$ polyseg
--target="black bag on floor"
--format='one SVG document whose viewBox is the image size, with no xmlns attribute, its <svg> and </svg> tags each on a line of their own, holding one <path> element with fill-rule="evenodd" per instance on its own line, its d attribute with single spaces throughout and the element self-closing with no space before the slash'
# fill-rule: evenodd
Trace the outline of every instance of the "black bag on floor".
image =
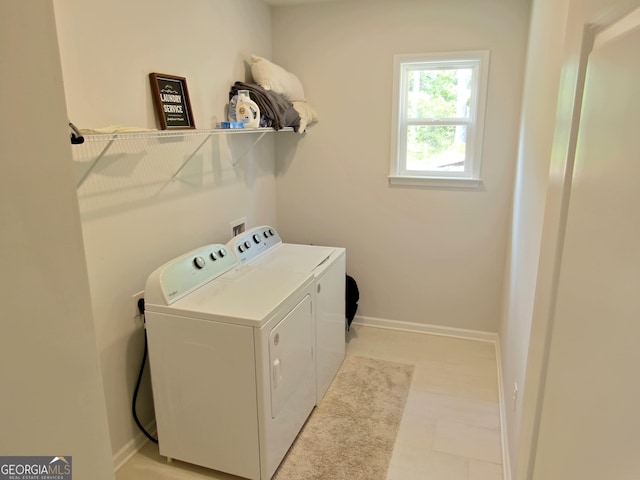
<svg viewBox="0 0 640 480">
<path fill-rule="evenodd" d="M 346 279 L 345 312 L 347 323 L 346 329 L 349 330 L 351 324 L 355 316 L 358 306 L 359 296 L 359 292 L 357 284 L 354 278 L 346 274 Z"/>
</svg>

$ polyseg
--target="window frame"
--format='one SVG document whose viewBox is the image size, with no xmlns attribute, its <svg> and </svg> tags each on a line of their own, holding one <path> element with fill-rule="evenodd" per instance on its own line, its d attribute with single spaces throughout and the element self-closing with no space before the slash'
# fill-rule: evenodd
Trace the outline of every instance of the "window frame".
<svg viewBox="0 0 640 480">
<path fill-rule="evenodd" d="M 392 118 L 391 154 L 389 181 L 391 185 L 410 186 L 462 187 L 475 188 L 482 183 L 481 173 L 482 153 L 490 54 L 488 50 L 414 54 L 394 54 L 394 72 Z M 447 118 L 411 118 L 407 117 L 408 89 L 408 73 L 419 69 L 446 69 L 452 67 L 470 67 L 473 71 L 472 77 L 470 110 L 468 120 L 462 121 L 461 117 Z M 462 124 L 467 125 L 467 137 L 465 155 L 465 167 L 463 172 L 426 170 L 407 170 L 406 165 L 407 139 L 407 130 L 409 126 L 420 125 L 457 125 Z"/>
</svg>

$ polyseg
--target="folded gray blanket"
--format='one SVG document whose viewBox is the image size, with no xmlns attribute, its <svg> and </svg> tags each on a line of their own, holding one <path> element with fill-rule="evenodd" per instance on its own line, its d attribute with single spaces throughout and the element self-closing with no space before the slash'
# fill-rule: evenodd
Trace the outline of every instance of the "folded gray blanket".
<svg viewBox="0 0 640 480">
<path fill-rule="evenodd" d="M 293 127 L 294 131 L 298 131 L 300 124 L 300 116 L 291 103 L 282 96 L 272 91 L 264 89 L 258 85 L 241 82 L 234 83 L 229 93 L 229 101 L 240 90 L 248 90 L 250 97 L 259 107 L 261 116 L 266 120 L 266 126 L 279 130 L 285 127 Z"/>
</svg>

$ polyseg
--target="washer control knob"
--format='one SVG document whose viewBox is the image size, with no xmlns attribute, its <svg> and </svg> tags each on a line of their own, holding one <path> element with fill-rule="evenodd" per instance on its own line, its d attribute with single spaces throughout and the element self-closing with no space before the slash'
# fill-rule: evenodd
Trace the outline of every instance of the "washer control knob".
<svg viewBox="0 0 640 480">
<path fill-rule="evenodd" d="M 253 237 L 253 239 L 256 244 L 260 243 L 260 236 L 258 234 L 254 234 Z"/>
<path fill-rule="evenodd" d="M 269 229 L 269 235 L 272 236 L 275 234 L 273 230 L 274 229 Z"/>
<path fill-rule="evenodd" d="M 244 247 L 247 249 L 251 247 L 251 245 L 249 241 L 245 241 L 244 243 Z"/>
<path fill-rule="evenodd" d="M 241 253 L 243 253 L 245 250 L 245 248 L 243 244 L 240 244 L 238 247 L 238 251 Z"/>
<path fill-rule="evenodd" d="M 225 256 L 226 254 L 224 249 L 220 249 L 219 248 L 218 253 L 219 258 L 221 258 Z"/>
<path fill-rule="evenodd" d="M 209 258 L 210 256 L 211 260 L 216 261 L 217 259 L 216 253 L 215 252 L 211 252 L 213 253 L 210 253 Z"/>
<path fill-rule="evenodd" d="M 203 269 L 206 263 L 204 258 L 200 256 L 194 258 L 193 263 L 196 269 Z"/>
</svg>

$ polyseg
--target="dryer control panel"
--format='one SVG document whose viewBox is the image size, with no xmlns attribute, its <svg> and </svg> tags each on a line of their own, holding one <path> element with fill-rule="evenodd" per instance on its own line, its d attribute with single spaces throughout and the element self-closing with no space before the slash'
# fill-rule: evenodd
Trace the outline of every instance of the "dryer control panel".
<svg viewBox="0 0 640 480">
<path fill-rule="evenodd" d="M 256 258 L 269 250 L 282 244 L 282 240 L 273 227 L 267 226 L 260 226 L 246 231 L 230 240 L 227 244 L 229 248 L 236 256 L 241 265 Z"/>
</svg>

